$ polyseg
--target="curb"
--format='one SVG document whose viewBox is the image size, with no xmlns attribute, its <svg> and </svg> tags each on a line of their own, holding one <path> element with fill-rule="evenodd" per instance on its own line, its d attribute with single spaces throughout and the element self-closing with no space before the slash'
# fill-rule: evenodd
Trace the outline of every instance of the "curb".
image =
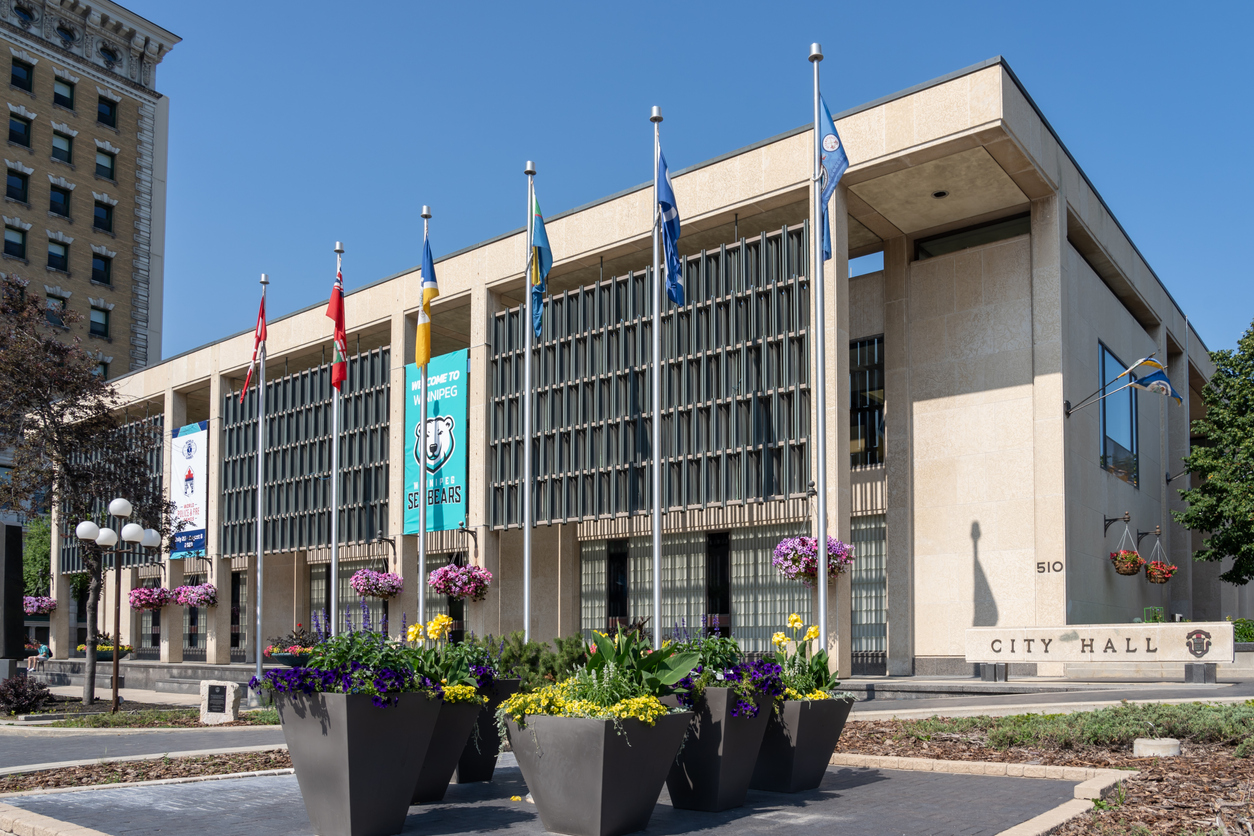
<svg viewBox="0 0 1254 836">
<path fill-rule="evenodd" d="M 231 779 L 265 777 L 294 774 L 294 768 L 279 769 L 200 776 L 186 776 L 177 778 L 72 787 L 66 787 L 19 791 L 0 794 L 0 798 L 11 797 L 61 794 L 138 787 L 196 783 Z"/>
<path fill-rule="evenodd" d="M 270 751 L 286 751 L 287 745 L 283 743 L 241 747 L 233 747 L 201 750 L 181 751 L 107 758 L 37 764 L 30 764 L 0 768 L 0 776 L 19 774 L 57 769 L 99 765 L 169 758 L 195 757 L 242 753 Z M 126 786 L 136 785 L 131 783 Z"/>
<path fill-rule="evenodd" d="M 956 707 L 949 709 L 938 707 L 923 709 L 870 708 L 861 710 L 856 707 L 849 716 L 849 721 L 896 719 L 928 719 L 934 717 L 1007 716 L 1026 714 L 1066 714 L 1092 711 L 1127 704 L 1222 704 L 1245 703 L 1251 699 L 1247 696 L 1234 697 L 1183 698 L 1163 699 L 1123 699 L 1108 701 L 1092 701 L 1068 703 L 1030 703 L 1007 705 L 983 705 Z M 874 704 L 864 701 L 854 705 L 859 706 Z"/>
<path fill-rule="evenodd" d="M 49 817 L 29 812 L 4 804 L 0 804 L 0 833 L 9 836 L 109 836 L 98 831 L 83 827 L 71 825 Z"/>
</svg>

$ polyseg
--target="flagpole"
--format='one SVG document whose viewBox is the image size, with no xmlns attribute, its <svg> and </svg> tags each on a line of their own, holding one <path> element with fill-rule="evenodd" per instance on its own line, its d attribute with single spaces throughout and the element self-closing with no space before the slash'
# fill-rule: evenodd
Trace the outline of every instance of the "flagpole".
<svg viewBox="0 0 1254 836">
<path fill-rule="evenodd" d="M 263 675 L 263 664 L 261 651 L 263 611 L 263 579 L 264 575 L 263 514 L 264 464 L 265 432 L 265 376 L 266 346 L 264 342 L 260 345 L 259 360 L 259 376 L 257 392 L 258 412 L 257 435 L 257 454 L 256 539 L 257 568 L 255 618 L 255 639 L 256 677 L 260 680 Z M 260 280 L 262 288 L 262 309 L 264 310 L 266 293 L 269 282 L 268 275 L 262 272 Z"/>
<path fill-rule="evenodd" d="M 654 171 L 652 216 L 653 220 L 652 231 L 652 356 L 654 368 L 652 378 L 652 487 L 653 509 L 652 532 L 653 630 L 654 646 L 661 646 L 661 533 L 662 529 L 661 478 L 661 349 L 661 327 L 662 323 L 659 248 L 660 207 L 658 199 L 658 175 L 660 152 L 659 126 L 663 119 L 660 106 L 653 106 L 650 119 L 654 127 Z"/>
<path fill-rule="evenodd" d="M 530 640 L 531 611 L 532 545 L 532 391 L 533 305 L 531 279 L 534 233 L 534 178 L 536 171 L 533 161 L 527 161 L 525 171 L 527 177 L 526 264 L 524 279 L 524 293 L 525 297 L 523 330 L 524 334 L 523 454 L 523 478 L 521 488 L 523 503 L 522 523 L 523 533 L 523 600 L 524 640 Z"/>
<path fill-rule="evenodd" d="M 427 362 L 419 369 L 420 385 L 420 411 L 418 441 L 421 465 L 419 469 L 422 493 L 419 505 L 418 550 L 418 598 L 417 602 L 418 624 L 426 624 L 425 594 L 427 577 L 426 568 L 427 547 L 426 538 L 429 489 L 426 465 L 426 432 L 427 416 L 429 349 Z M 424 246 L 429 238 L 429 221 L 432 216 L 429 206 L 423 204 L 421 215 L 423 220 Z M 422 279 L 424 283 L 432 278 L 423 274 Z M 425 289 L 423 295 L 420 305 L 425 305 Z"/>
<path fill-rule="evenodd" d="M 331 523 L 330 528 L 331 550 L 331 561 L 328 584 L 330 588 L 331 621 L 330 634 L 337 635 L 341 632 L 342 626 L 339 620 L 339 585 L 338 513 L 339 491 L 339 456 L 340 388 L 333 386 L 331 450 Z M 342 256 L 345 250 L 341 242 L 337 241 L 335 247 L 337 263 L 337 276 L 342 275 Z"/>
<path fill-rule="evenodd" d="M 826 449 L 826 386 L 825 382 L 826 360 L 825 335 L 824 267 L 822 235 L 821 176 L 820 82 L 819 65 L 823 58 L 820 44 L 812 43 L 809 58 L 813 66 L 813 106 L 814 110 L 813 173 L 812 183 L 814 216 L 811 238 L 814 252 L 811 273 L 816 312 L 815 345 L 816 352 L 817 436 L 817 497 L 818 576 L 816 583 L 818 590 L 818 620 L 822 650 L 827 650 L 829 645 L 828 618 L 828 545 Z"/>
</svg>

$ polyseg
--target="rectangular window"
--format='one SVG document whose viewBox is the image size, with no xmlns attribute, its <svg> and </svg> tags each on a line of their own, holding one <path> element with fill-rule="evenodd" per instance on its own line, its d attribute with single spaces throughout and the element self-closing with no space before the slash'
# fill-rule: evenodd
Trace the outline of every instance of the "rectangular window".
<svg viewBox="0 0 1254 836">
<path fill-rule="evenodd" d="M 54 131 L 53 138 L 51 158 L 72 164 L 73 137 L 68 136 Z"/>
<path fill-rule="evenodd" d="M 108 232 L 113 232 L 113 207 L 108 204 L 100 202 L 96 202 L 94 208 L 94 213 L 93 228 Z"/>
<path fill-rule="evenodd" d="M 92 307 L 90 314 L 90 333 L 95 336 L 104 337 L 109 337 L 109 311 Z"/>
<path fill-rule="evenodd" d="M 1136 375 L 1131 373 L 1126 379 L 1118 377 L 1127 367 L 1103 345 L 1101 349 L 1100 373 L 1103 384 L 1101 406 L 1101 466 L 1122 480 L 1137 487 L 1138 483 L 1138 447 L 1136 390 L 1127 385 Z"/>
<path fill-rule="evenodd" d="M 92 272 L 91 281 L 102 284 L 111 285 L 111 272 L 112 258 L 107 256 L 93 253 L 92 266 Z"/>
<path fill-rule="evenodd" d="M 50 191 L 49 212 L 66 217 L 70 217 L 70 198 L 71 194 L 70 190 L 53 186 Z"/>
<path fill-rule="evenodd" d="M 629 619 L 629 541 L 625 539 L 607 541 L 606 599 L 607 605 L 606 613 L 609 626 L 620 623 L 626 624 Z"/>
<path fill-rule="evenodd" d="M 9 170 L 7 173 L 7 188 L 6 195 L 11 199 L 25 203 L 28 203 L 28 176 L 22 173 Z"/>
<path fill-rule="evenodd" d="M 29 121 L 17 116 L 11 115 L 9 129 L 9 142 L 28 148 L 31 146 L 31 126 Z"/>
<path fill-rule="evenodd" d="M 48 245 L 48 259 L 47 266 L 52 269 L 64 272 L 68 272 L 68 246 L 62 243 L 54 241 L 50 241 Z"/>
<path fill-rule="evenodd" d="M 27 63 L 14 59 L 12 63 L 11 74 L 11 83 L 13 86 L 28 92 L 32 91 L 33 83 L 33 67 Z"/>
<path fill-rule="evenodd" d="M 916 241 L 915 248 L 915 260 L 922 260 L 1030 233 L 1030 214 L 1025 213 L 1013 217 L 981 224 L 959 230 L 949 232 Z"/>
<path fill-rule="evenodd" d="M 26 258 L 26 233 L 22 230 L 6 227 L 5 230 L 5 239 L 4 254 L 24 259 Z"/>
<path fill-rule="evenodd" d="M 74 84 L 58 79 L 54 81 L 54 104 L 72 110 L 74 106 Z"/>
<path fill-rule="evenodd" d="M 96 175 L 112 180 L 114 179 L 115 159 L 114 155 L 101 151 L 97 151 L 96 158 Z"/>
<path fill-rule="evenodd" d="M 870 466 L 884 464 L 884 340 L 882 336 L 850 342 L 850 446 L 851 466 Z"/>
<path fill-rule="evenodd" d="M 108 378 L 108 370 L 109 364 L 103 361 L 98 363 L 94 373 L 101 378 Z"/>
<path fill-rule="evenodd" d="M 706 612 L 708 616 L 707 629 L 709 633 L 728 637 L 732 636 L 731 598 L 730 536 L 728 532 L 712 532 L 707 534 L 707 546 L 705 571 L 706 581 Z"/>
<path fill-rule="evenodd" d="M 63 315 L 67 305 L 67 300 L 61 297 L 51 295 L 46 296 L 46 318 L 49 323 L 57 326 L 64 327 Z"/>
<path fill-rule="evenodd" d="M 117 128 L 117 103 L 107 98 L 101 97 L 98 101 L 98 122 L 107 126 Z"/>
</svg>

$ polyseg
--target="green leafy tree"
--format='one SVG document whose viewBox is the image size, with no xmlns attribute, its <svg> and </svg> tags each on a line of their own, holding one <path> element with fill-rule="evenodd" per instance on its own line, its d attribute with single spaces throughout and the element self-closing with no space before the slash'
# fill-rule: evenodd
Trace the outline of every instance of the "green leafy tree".
<svg viewBox="0 0 1254 836">
<path fill-rule="evenodd" d="M 51 527 L 47 517 L 37 516 L 28 520 L 25 529 L 23 547 L 23 571 L 25 596 L 45 596 L 50 594 L 51 572 Z"/>
<path fill-rule="evenodd" d="M 1253 323 L 1239 341 L 1236 349 L 1210 352 L 1217 371 L 1201 393 L 1207 410 L 1205 417 L 1192 423 L 1192 432 L 1205 440 L 1195 446 L 1185 461 L 1187 472 L 1195 477 L 1196 487 L 1182 490 L 1180 495 L 1188 504 L 1187 510 L 1173 513 L 1175 520 L 1190 530 L 1205 532 L 1202 548 L 1195 552 L 1194 559 L 1201 561 L 1219 561 L 1232 557 L 1234 565 L 1220 576 L 1225 581 L 1242 586 L 1254 577 L 1254 327 Z"/>
</svg>

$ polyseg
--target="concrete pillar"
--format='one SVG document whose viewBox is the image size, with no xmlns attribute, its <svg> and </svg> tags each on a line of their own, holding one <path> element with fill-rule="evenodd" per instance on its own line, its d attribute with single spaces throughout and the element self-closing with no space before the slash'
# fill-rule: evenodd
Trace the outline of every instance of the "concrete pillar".
<svg viewBox="0 0 1254 836">
<path fill-rule="evenodd" d="M 1197 620 L 1193 612 L 1194 568 L 1187 530 L 1174 521 L 1171 511 L 1182 512 L 1187 508 L 1180 496 L 1180 490 L 1187 487 L 1188 481 L 1183 476 L 1167 485 L 1164 474 L 1165 493 L 1163 515 L 1165 519 L 1163 545 L 1170 562 L 1180 568 L 1167 586 L 1170 596 L 1170 612 L 1180 613 L 1192 620 Z M 1184 459 L 1189 449 L 1189 399 L 1187 359 L 1182 350 L 1168 356 L 1168 376 L 1185 401 L 1179 407 L 1172 399 L 1161 397 L 1166 415 L 1167 440 L 1166 474 L 1173 476 L 1184 471 Z M 1183 335 L 1173 335 L 1179 346 L 1183 349 Z"/>
<path fill-rule="evenodd" d="M 164 490 L 166 501 L 170 498 L 171 487 L 168 476 L 171 470 L 172 445 L 170 441 L 172 431 L 185 425 L 187 416 L 186 395 L 175 391 L 171 388 L 166 390 L 164 408 L 163 472 L 166 476 Z M 183 607 L 175 605 L 163 607 L 161 615 L 160 661 L 166 663 L 181 663 L 183 659 Z M 164 557 L 166 568 L 163 585 L 171 590 L 183 584 L 184 580 L 183 560 L 171 560 L 167 551 Z"/>
<path fill-rule="evenodd" d="M 581 609 L 580 591 L 581 587 L 580 546 L 577 536 L 577 524 L 562 524 L 554 527 L 558 529 L 558 548 L 556 553 L 557 567 L 557 619 L 555 635 L 563 638 L 580 633 Z"/>
<path fill-rule="evenodd" d="M 245 629 L 246 636 L 245 661 L 251 664 L 255 664 L 258 652 L 266 646 L 266 636 L 256 636 L 257 566 L 257 558 L 254 553 L 248 557 L 245 573 L 246 593 L 246 606 L 241 610 L 240 617 L 241 626 Z M 263 621 L 265 616 L 263 612 Z"/>
<path fill-rule="evenodd" d="M 310 596 L 310 574 L 307 554 L 304 550 L 292 553 L 290 562 L 293 580 L 291 597 L 293 617 L 293 627 L 298 626 L 307 630 L 312 630 Z M 399 628 L 399 624 L 396 629 L 389 629 L 390 635 L 397 635 Z"/>
<path fill-rule="evenodd" d="M 490 424 L 490 358 L 493 315 L 501 308 L 498 297 L 482 285 L 475 285 L 471 292 L 471 329 L 469 353 L 468 437 L 482 441 L 471 446 L 468 462 L 467 508 L 467 527 L 476 533 L 469 558 L 472 564 L 484 567 L 494 576 L 485 601 L 466 603 L 466 628 L 478 635 L 503 635 L 499 533 L 489 528 L 490 476 L 488 469 L 487 443 Z"/>
<path fill-rule="evenodd" d="M 884 258 L 885 309 L 884 314 L 885 384 L 886 566 L 887 670 L 890 675 L 912 675 L 914 651 L 913 466 L 912 407 L 910 385 L 910 328 L 907 290 L 909 263 L 908 241 L 905 236 L 885 241 Z"/>
<path fill-rule="evenodd" d="M 130 591 L 140 586 L 139 570 L 135 568 L 124 569 L 122 584 L 122 605 L 121 618 L 122 642 L 130 645 L 138 650 L 140 646 L 140 623 L 141 611 L 132 609 L 129 605 L 129 595 Z"/>
<path fill-rule="evenodd" d="M 61 572 L 60 553 L 62 539 L 60 529 L 62 524 L 60 511 L 54 502 L 50 519 L 51 533 L 51 596 L 57 601 L 57 607 L 50 616 L 50 630 L 49 647 L 55 659 L 65 659 L 76 646 L 76 615 L 73 611 L 74 603 L 70 576 Z"/>
<path fill-rule="evenodd" d="M 222 413 L 224 381 L 218 370 L 218 353 L 214 350 L 212 358 L 212 369 L 209 394 L 208 469 L 206 528 L 207 539 L 206 554 L 210 572 L 209 581 L 217 587 L 219 604 L 206 610 L 206 664 L 229 664 L 231 635 L 231 560 L 222 556 L 221 523 L 223 417 Z"/>
</svg>

